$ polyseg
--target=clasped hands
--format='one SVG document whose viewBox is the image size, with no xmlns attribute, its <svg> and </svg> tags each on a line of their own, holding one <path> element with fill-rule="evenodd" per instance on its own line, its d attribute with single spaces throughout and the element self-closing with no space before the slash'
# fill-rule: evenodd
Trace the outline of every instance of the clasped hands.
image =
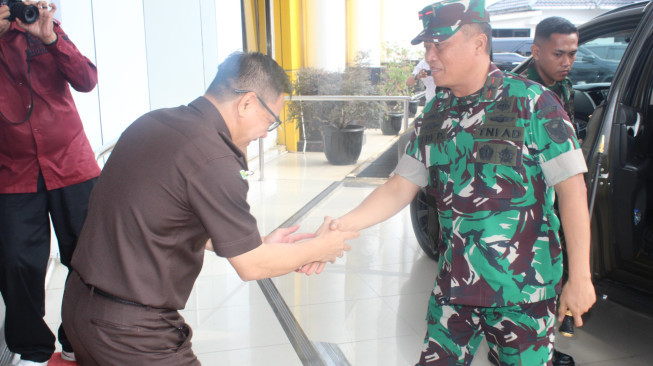
<svg viewBox="0 0 653 366">
<path fill-rule="evenodd" d="M 295 270 L 298 273 L 303 273 L 309 276 L 314 273 L 316 274 L 320 274 L 328 262 L 331 263 L 335 262 L 336 258 L 341 258 L 345 253 L 351 249 L 351 246 L 343 241 L 356 238 L 361 234 L 356 231 L 345 229 L 339 220 L 326 216 L 323 223 L 315 233 L 315 237 L 323 237 L 327 242 L 331 246 L 339 247 L 342 243 L 341 249 L 336 251 L 335 256 L 327 257 L 323 260 L 307 263 Z"/>
<path fill-rule="evenodd" d="M 336 259 L 344 256 L 345 252 L 350 250 L 351 246 L 344 241 L 356 238 L 360 235 L 357 231 L 346 230 L 342 228 L 342 224 L 336 219 L 326 216 L 323 223 L 314 234 L 310 233 L 294 233 L 299 229 L 299 225 L 295 225 L 290 227 L 277 229 L 265 237 L 265 241 L 273 243 L 293 243 L 309 239 L 314 239 L 319 251 L 321 258 L 315 262 L 307 263 L 295 270 L 298 273 L 303 273 L 309 276 L 314 273 L 317 274 L 321 273 L 327 263 L 334 263 Z"/>
<path fill-rule="evenodd" d="M 309 276 L 314 273 L 318 274 L 322 272 L 327 263 L 332 263 L 342 256 L 352 247 L 345 241 L 356 238 L 360 235 L 357 231 L 343 230 L 339 221 L 327 216 L 321 226 L 314 234 L 310 233 L 294 233 L 299 229 L 299 225 L 295 225 L 290 227 L 277 229 L 264 238 L 266 242 L 275 243 L 293 243 L 309 239 L 313 239 L 316 247 L 314 248 L 317 252 L 318 260 L 303 265 L 294 271 Z"/>
</svg>

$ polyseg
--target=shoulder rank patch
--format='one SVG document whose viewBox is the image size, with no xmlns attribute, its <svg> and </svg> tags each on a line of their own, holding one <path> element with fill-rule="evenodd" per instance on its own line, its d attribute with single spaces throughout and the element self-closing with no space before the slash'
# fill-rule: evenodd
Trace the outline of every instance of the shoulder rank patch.
<svg viewBox="0 0 653 366">
<path fill-rule="evenodd" d="M 515 99 L 515 97 L 505 97 L 498 101 L 495 106 L 495 109 L 499 111 L 504 112 L 512 111 L 514 105 Z"/>
<path fill-rule="evenodd" d="M 564 142 L 569 139 L 569 133 L 566 126 L 565 122 L 560 118 L 555 118 L 550 121 L 545 123 L 544 126 L 551 140 L 559 144 Z"/>
</svg>

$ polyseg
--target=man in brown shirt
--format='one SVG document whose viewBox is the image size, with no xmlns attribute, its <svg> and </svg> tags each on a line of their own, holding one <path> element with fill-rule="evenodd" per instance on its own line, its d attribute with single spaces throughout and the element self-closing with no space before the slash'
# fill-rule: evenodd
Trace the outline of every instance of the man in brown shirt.
<svg viewBox="0 0 653 366">
<path fill-rule="evenodd" d="M 333 261 L 351 247 L 344 242 L 359 235 L 353 232 L 342 233 L 328 230 L 329 217 L 316 234 L 295 234 L 297 227 L 278 229 L 262 239 L 247 202 L 247 162 L 243 152 L 250 142 L 262 137 L 278 126 L 278 115 L 284 104 L 284 94 L 289 92 L 289 83 L 285 73 L 273 59 L 260 53 L 236 53 L 228 57 L 219 67 L 217 75 L 205 94 L 186 106 L 152 111 L 139 118 L 123 132 L 104 168 L 91 197 L 89 212 L 72 261 L 74 272 L 67 281 L 62 310 L 65 327 L 80 365 L 199 365 L 191 347 L 191 331 L 177 310 L 184 307 L 202 266 L 205 248 L 227 258 L 243 280 L 253 280 L 286 274 L 312 261 Z"/>
</svg>

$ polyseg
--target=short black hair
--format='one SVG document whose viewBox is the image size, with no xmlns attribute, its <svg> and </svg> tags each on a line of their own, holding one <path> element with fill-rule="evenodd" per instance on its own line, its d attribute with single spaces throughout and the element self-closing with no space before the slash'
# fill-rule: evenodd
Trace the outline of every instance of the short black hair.
<svg viewBox="0 0 653 366">
<path fill-rule="evenodd" d="M 537 42 L 538 40 L 541 41 L 549 40 L 552 34 L 556 33 L 563 34 L 571 34 L 573 33 L 578 34 L 578 28 L 568 20 L 562 17 L 554 16 L 543 19 L 540 21 L 536 27 L 534 40 Z"/>
<path fill-rule="evenodd" d="M 487 42 L 485 51 L 488 55 L 492 55 L 492 29 L 489 23 L 484 22 L 480 23 L 475 23 L 465 24 L 460 28 L 462 32 L 466 34 L 467 37 L 477 34 L 485 34 L 487 38 Z"/>
<path fill-rule="evenodd" d="M 237 96 L 236 89 L 253 91 L 261 98 L 268 101 L 273 102 L 283 93 L 290 94 L 291 90 L 290 82 L 286 73 L 278 64 L 275 60 L 264 54 L 257 52 L 234 52 L 225 59 L 218 67 L 218 72 L 205 93 L 214 97 L 219 100 L 228 100 Z"/>
</svg>

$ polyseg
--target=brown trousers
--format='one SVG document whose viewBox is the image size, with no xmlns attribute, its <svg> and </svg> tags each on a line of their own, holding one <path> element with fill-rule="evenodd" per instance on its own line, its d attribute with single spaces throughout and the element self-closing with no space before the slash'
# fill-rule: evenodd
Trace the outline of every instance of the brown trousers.
<svg viewBox="0 0 653 366">
<path fill-rule="evenodd" d="M 120 303 L 95 293 L 84 284 L 76 272 L 71 272 L 66 284 L 62 306 L 62 319 L 66 333 L 75 353 L 79 366 L 96 366 L 155 365 L 159 366 L 200 365 L 191 347 L 192 331 L 178 311 L 146 307 Z"/>
</svg>

